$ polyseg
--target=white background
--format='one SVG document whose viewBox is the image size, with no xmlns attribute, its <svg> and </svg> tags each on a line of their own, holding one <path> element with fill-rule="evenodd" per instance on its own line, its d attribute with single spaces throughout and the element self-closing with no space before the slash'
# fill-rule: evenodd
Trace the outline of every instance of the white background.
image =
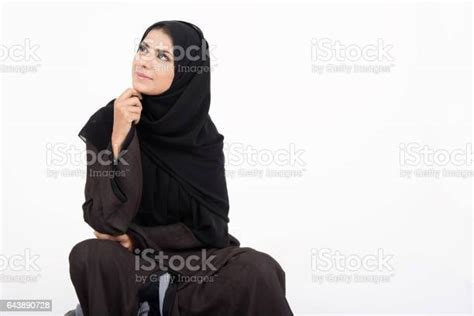
<svg viewBox="0 0 474 316">
<path fill-rule="evenodd" d="M 230 230 L 243 244 L 271 254 L 286 271 L 287 298 L 295 315 L 319 315 L 325 313 L 471 314 L 472 304 L 472 177 L 406 178 L 400 176 L 401 169 L 472 170 L 471 159 L 461 166 L 420 165 L 407 167 L 400 164 L 400 145 L 411 143 L 451 152 L 472 143 L 472 28 L 472 9 L 470 3 L 455 2 L 435 3 L 424 2 L 244 3 L 239 4 L 159 2 L 148 3 L 4 3 L 2 9 L 2 48 L 30 44 L 39 46 L 36 52 L 40 60 L 17 60 L 12 55 L 1 60 L 4 65 L 32 65 L 38 71 L 21 74 L 2 70 L 2 227 L 2 259 L 24 253 L 26 248 L 39 257 L 40 272 L 20 271 L 24 275 L 40 275 L 37 282 L 20 283 L 2 282 L 0 299 L 53 299 L 53 315 L 62 315 L 78 303 L 68 272 L 68 254 L 73 245 L 92 236 L 92 231 L 82 219 L 84 178 L 78 175 L 52 177 L 51 171 L 85 170 L 85 165 L 58 154 L 62 145 L 84 151 L 84 144 L 76 135 L 92 113 L 130 86 L 131 62 L 138 39 L 149 25 L 159 20 L 178 19 L 193 22 L 201 28 L 213 50 L 211 117 L 225 138 L 228 171 L 241 172 L 228 178 L 230 205 Z M 323 248 L 359 257 L 375 254 L 378 248 L 393 256 L 393 272 L 381 271 L 374 274 L 390 275 L 389 283 L 358 283 L 314 282 L 313 275 L 339 274 L 335 269 L 323 273 L 312 270 L 312 250 Z M 363 48 L 383 40 L 393 60 L 368 61 L 364 58 L 321 61 L 312 59 L 313 39 L 323 39 Z M 335 64 L 390 65 L 386 73 L 314 73 L 311 66 Z M 303 165 L 277 160 L 266 166 L 266 152 L 287 152 L 292 145 L 300 152 Z M 242 172 L 268 169 L 303 171 L 299 177 L 243 177 Z M 238 152 L 239 146 L 250 146 L 264 155 L 253 165 Z M 15 274 L 6 268 L 0 274 Z"/>
</svg>

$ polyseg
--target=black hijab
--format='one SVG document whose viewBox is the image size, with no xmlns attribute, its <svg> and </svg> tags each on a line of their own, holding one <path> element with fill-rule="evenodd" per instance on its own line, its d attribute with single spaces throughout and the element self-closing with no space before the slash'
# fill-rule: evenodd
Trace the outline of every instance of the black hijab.
<svg viewBox="0 0 474 316">
<path fill-rule="evenodd" d="M 228 221 L 229 202 L 225 176 L 223 146 L 224 136 L 219 133 L 209 115 L 210 99 L 210 61 L 209 46 L 200 29 L 189 22 L 170 20 L 155 23 L 146 30 L 141 40 L 142 41 L 151 30 L 164 26 L 172 36 L 175 73 L 170 89 L 159 95 L 143 95 L 141 119 L 137 125 L 132 124 L 132 128 L 138 132 L 142 154 L 146 154 L 156 164 L 166 170 L 178 180 L 185 190 L 215 214 Z M 113 99 L 104 107 L 98 110 L 81 130 L 79 136 L 85 141 L 90 141 L 99 150 L 107 148 L 113 128 Z M 191 54 L 182 54 L 182 51 L 192 46 Z"/>
</svg>

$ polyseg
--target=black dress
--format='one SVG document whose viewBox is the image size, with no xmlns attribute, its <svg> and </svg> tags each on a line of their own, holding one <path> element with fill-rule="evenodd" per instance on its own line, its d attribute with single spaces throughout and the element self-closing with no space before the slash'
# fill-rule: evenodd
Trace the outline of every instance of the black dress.
<svg viewBox="0 0 474 316">
<path fill-rule="evenodd" d="M 169 261 L 164 260 L 167 271 L 177 278 L 172 281 L 165 298 L 164 315 L 182 316 L 187 315 L 227 315 L 231 316 L 260 315 L 293 315 L 285 297 L 285 273 L 277 261 L 267 254 L 248 247 L 240 247 L 239 241 L 228 233 L 226 220 L 210 212 L 193 198 L 170 174 L 153 164 L 141 150 L 136 130 L 133 126 L 122 147 L 128 151 L 113 164 L 99 163 L 97 159 L 88 165 L 85 189 L 85 200 L 83 204 L 84 220 L 96 231 L 113 235 L 128 233 L 133 241 L 135 250 L 151 249 L 164 252 L 169 255 L 178 255 L 185 259 L 196 257 L 202 258 L 202 249 L 207 250 L 206 256 L 214 257 L 212 264 L 216 268 L 212 271 L 192 270 L 185 267 L 179 270 L 173 269 Z M 149 289 L 156 288 L 156 277 L 165 273 L 158 265 L 151 271 L 136 270 L 137 257 L 118 243 L 110 240 L 88 239 L 75 245 L 69 255 L 70 275 L 83 311 L 85 315 L 102 316 L 136 315 L 141 301 L 153 299 L 156 292 Z M 93 145 L 86 143 L 88 153 L 99 156 Z M 156 302 L 152 302 L 151 315 L 157 315 Z M 139 257 L 140 264 L 145 262 Z M 149 184 L 143 188 L 143 183 Z M 110 143 L 108 148 L 111 153 Z"/>
<path fill-rule="evenodd" d="M 144 183 L 152 184 L 143 187 L 141 202 L 137 215 L 134 221 L 137 224 L 143 226 L 155 226 L 183 222 L 193 233 L 198 239 L 208 246 L 221 248 L 227 244 L 227 238 L 228 230 L 227 221 L 215 214 L 211 212 L 184 189 L 174 177 L 166 171 L 152 162 L 146 154 L 142 152 L 142 157 L 143 175 Z"/>
</svg>

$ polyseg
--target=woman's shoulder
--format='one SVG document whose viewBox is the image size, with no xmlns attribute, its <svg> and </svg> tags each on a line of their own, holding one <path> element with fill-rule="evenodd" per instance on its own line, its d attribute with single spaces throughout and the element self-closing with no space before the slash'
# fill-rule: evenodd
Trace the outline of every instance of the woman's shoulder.
<svg viewBox="0 0 474 316">
<path fill-rule="evenodd" d="M 106 105 L 102 106 L 95 111 L 91 116 L 89 120 L 93 118 L 98 119 L 105 116 L 109 116 L 110 112 L 113 114 L 113 109 L 115 98 L 111 100 L 110 99 Z"/>
<path fill-rule="evenodd" d="M 96 110 L 89 118 L 85 124 L 81 129 L 78 135 L 82 140 L 91 142 L 99 149 L 104 149 L 107 145 L 112 131 L 113 125 L 113 108 L 115 97 L 105 105 Z"/>
</svg>

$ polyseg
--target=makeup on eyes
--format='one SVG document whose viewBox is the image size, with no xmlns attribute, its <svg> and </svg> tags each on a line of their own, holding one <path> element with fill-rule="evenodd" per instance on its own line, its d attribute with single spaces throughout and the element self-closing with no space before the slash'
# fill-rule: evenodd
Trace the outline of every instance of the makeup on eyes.
<svg viewBox="0 0 474 316">
<path fill-rule="evenodd" d="M 157 58 L 163 61 L 169 62 L 171 60 L 170 55 L 171 55 L 169 51 L 161 49 L 154 49 L 156 54 L 155 54 Z M 139 51 L 143 52 L 147 52 L 150 47 L 150 45 L 144 41 L 140 43 L 139 47 Z M 165 60 L 162 59 L 164 56 Z"/>
</svg>

